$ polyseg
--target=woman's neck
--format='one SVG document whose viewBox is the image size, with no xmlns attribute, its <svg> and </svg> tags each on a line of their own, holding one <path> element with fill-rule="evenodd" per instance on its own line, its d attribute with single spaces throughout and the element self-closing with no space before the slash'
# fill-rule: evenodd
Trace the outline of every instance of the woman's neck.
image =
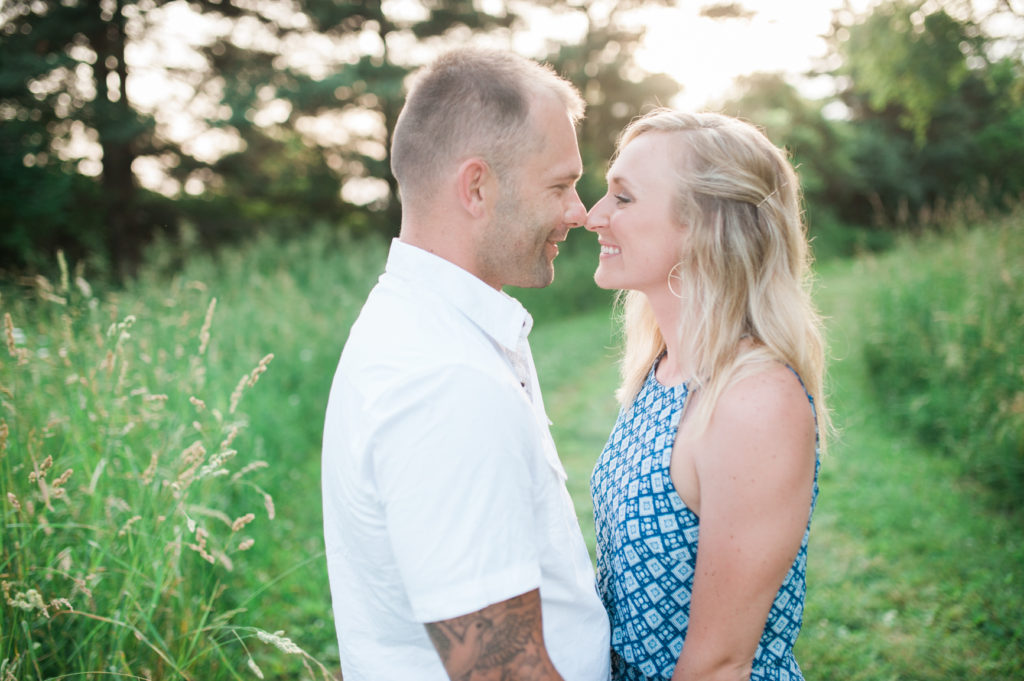
<svg viewBox="0 0 1024 681">
<path fill-rule="evenodd" d="M 667 288 L 663 291 L 658 291 L 655 295 L 645 292 L 666 346 L 666 351 L 658 365 L 655 377 L 664 385 L 672 386 L 688 380 L 695 374 L 692 359 L 683 346 L 679 327 L 683 311 L 680 299 L 673 295 Z"/>
</svg>

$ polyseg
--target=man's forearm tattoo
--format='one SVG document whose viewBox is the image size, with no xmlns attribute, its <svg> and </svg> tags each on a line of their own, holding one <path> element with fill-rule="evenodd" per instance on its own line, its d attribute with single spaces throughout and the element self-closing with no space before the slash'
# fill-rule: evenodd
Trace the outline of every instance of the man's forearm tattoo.
<svg viewBox="0 0 1024 681">
<path fill-rule="evenodd" d="M 552 670 L 543 643 L 539 594 L 534 591 L 464 616 L 426 625 L 427 631 L 451 679 L 458 681 L 485 681 L 509 678 L 548 678 L 543 675 Z"/>
</svg>

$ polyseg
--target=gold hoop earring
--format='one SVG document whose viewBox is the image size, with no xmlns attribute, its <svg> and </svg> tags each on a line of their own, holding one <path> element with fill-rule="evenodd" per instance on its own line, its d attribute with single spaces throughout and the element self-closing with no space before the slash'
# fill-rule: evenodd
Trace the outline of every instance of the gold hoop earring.
<svg viewBox="0 0 1024 681">
<path fill-rule="evenodd" d="M 671 294 L 677 298 L 682 299 L 683 295 L 675 290 L 672 285 L 673 279 L 681 279 L 676 273 L 677 268 L 681 268 L 683 264 L 683 261 L 678 261 L 669 271 L 667 281 L 667 285 Z"/>
</svg>

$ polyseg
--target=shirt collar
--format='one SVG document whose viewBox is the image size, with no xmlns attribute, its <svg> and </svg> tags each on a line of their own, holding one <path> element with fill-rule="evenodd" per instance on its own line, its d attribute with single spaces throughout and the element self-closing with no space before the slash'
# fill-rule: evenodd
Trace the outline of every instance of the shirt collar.
<svg viewBox="0 0 1024 681">
<path fill-rule="evenodd" d="M 508 350 L 516 352 L 520 342 L 532 329 L 533 319 L 519 301 L 505 293 L 495 289 L 467 271 L 445 259 L 395 238 L 391 245 L 386 267 L 388 274 L 412 283 L 418 288 L 432 291 L 454 306 L 487 334 Z"/>
</svg>

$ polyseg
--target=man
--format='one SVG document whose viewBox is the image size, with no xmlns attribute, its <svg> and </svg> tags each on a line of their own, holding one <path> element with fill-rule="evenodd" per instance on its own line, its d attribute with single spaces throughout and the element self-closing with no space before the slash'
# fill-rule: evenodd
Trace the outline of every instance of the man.
<svg viewBox="0 0 1024 681">
<path fill-rule="evenodd" d="M 574 186 L 583 171 L 574 130 L 584 106 L 574 88 L 545 67 L 507 53 L 462 49 L 443 56 L 419 74 L 394 131 L 391 164 L 401 189 L 403 213 L 400 237 L 393 242 L 386 269 L 351 330 L 336 373 L 327 410 L 323 457 L 323 500 L 328 567 L 345 681 L 511 679 L 602 681 L 609 676 L 609 634 L 606 614 L 597 596 L 592 569 L 550 433 L 527 338 L 533 320 L 517 301 L 500 291 L 503 286 L 543 287 L 553 281 L 553 260 L 569 229 L 585 222 L 586 213 Z"/>
</svg>

